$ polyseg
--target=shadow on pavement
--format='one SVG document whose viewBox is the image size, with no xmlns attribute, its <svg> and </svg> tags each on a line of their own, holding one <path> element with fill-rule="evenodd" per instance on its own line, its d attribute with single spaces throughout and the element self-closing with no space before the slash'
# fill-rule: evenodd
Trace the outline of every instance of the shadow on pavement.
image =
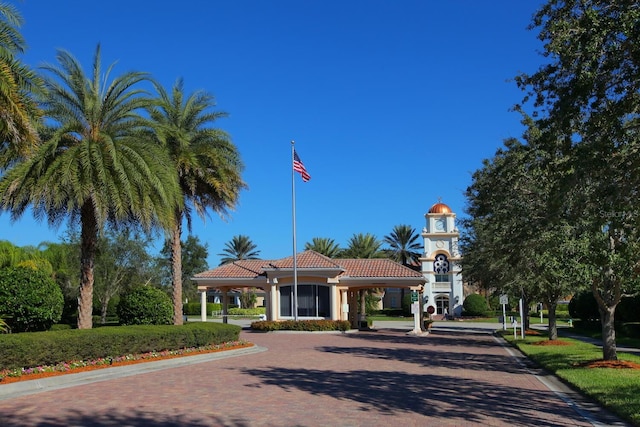
<svg viewBox="0 0 640 427">
<path fill-rule="evenodd" d="M 180 414 L 166 415 L 155 413 L 145 413 L 141 411 L 136 411 L 124 413 L 95 413 L 88 407 L 86 412 L 76 411 L 72 414 L 66 414 L 63 418 L 50 417 L 39 415 L 37 421 L 30 420 L 29 414 L 16 413 L 12 414 L 2 414 L 2 427 L 19 427 L 30 426 L 43 427 L 66 426 L 101 427 L 118 427 L 122 426 L 137 427 L 209 427 L 214 426 L 237 427 L 247 427 L 252 424 L 246 420 L 224 420 L 213 416 L 206 418 L 198 417 L 194 418 L 194 414 Z"/>
<path fill-rule="evenodd" d="M 245 368 L 242 372 L 258 378 L 263 385 L 276 386 L 289 391 L 298 390 L 314 395 L 325 395 L 336 399 L 352 401 L 358 410 L 365 411 L 376 410 L 382 414 L 391 415 L 402 412 L 411 412 L 445 418 L 451 422 L 470 423 L 482 423 L 488 415 L 501 419 L 510 425 L 530 425 L 533 419 L 536 426 L 563 426 L 568 424 L 545 421 L 543 414 L 553 410 L 553 418 L 559 415 L 569 420 L 575 418 L 576 414 L 567 407 L 551 408 L 548 401 L 549 393 L 520 389 L 516 387 L 494 388 L 489 383 L 479 380 L 461 379 L 451 376 L 426 374 L 422 375 L 399 372 L 359 370 L 343 372 L 327 370 L 303 369 L 291 369 L 275 367 L 260 369 Z"/>
</svg>

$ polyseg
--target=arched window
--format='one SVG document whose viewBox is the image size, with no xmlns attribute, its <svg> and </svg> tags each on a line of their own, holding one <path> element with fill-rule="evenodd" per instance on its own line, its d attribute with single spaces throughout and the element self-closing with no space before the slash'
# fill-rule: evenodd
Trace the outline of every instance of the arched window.
<svg viewBox="0 0 640 427">
<path fill-rule="evenodd" d="M 445 254 L 439 254 L 435 256 L 434 267 L 434 272 L 437 274 L 447 274 L 449 271 L 449 262 Z"/>
<path fill-rule="evenodd" d="M 434 265 L 435 281 L 440 283 L 449 282 L 449 268 L 450 264 L 445 254 L 439 254 L 435 256 Z"/>
</svg>

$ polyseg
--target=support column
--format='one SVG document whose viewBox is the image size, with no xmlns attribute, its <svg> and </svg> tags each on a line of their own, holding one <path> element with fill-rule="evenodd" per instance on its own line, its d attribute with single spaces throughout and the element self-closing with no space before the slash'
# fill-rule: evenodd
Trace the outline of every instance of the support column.
<svg viewBox="0 0 640 427">
<path fill-rule="evenodd" d="M 269 309 L 270 311 L 270 316 L 271 316 L 269 320 L 279 320 L 279 306 L 280 302 L 278 292 L 278 288 L 275 283 L 270 289 L 271 299 L 271 304 Z"/>
<path fill-rule="evenodd" d="M 201 292 L 201 320 L 202 322 L 206 322 L 207 316 L 207 291 L 205 290 Z"/>
<path fill-rule="evenodd" d="M 264 299 L 265 310 L 266 320 L 272 320 L 271 315 L 271 307 L 273 303 L 272 299 L 271 290 L 271 286 L 267 286 L 264 288 L 265 300 Z"/>
<path fill-rule="evenodd" d="M 226 288 L 222 289 L 223 300 L 222 304 L 223 308 L 222 313 L 223 319 L 223 323 L 228 323 L 228 310 L 229 300 L 228 291 Z"/>
<path fill-rule="evenodd" d="M 340 304 L 340 320 L 348 320 L 348 309 L 345 311 L 344 309 L 348 307 L 347 291 L 342 289 L 341 293 Z"/>
<path fill-rule="evenodd" d="M 330 298 L 331 302 L 330 305 L 331 309 L 330 318 L 335 321 L 340 320 L 341 316 L 341 311 L 339 298 L 338 296 L 339 294 L 335 285 L 331 285 L 330 288 Z"/>
</svg>

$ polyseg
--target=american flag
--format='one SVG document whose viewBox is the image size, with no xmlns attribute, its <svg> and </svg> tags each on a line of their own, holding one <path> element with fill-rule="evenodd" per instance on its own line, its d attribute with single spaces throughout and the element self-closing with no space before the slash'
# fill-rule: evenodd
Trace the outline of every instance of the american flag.
<svg viewBox="0 0 640 427">
<path fill-rule="evenodd" d="M 294 152 L 293 169 L 294 171 L 300 173 L 302 178 L 303 182 L 308 182 L 311 178 L 304 165 L 299 157 L 297 153 L 294 148 Z"/>
</svg>

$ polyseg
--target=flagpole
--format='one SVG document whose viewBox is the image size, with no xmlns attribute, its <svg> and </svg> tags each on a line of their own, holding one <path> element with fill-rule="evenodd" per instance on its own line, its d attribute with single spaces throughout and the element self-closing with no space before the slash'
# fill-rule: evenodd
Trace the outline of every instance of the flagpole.
<svg viewBox="0 0 640 427">
<path fill-rule="evenodd" d="M 294 301 L 293 307 L 294 313 L 294 320 L 298 321 L 298 312 L 297 279 L 297 260 L 296 237 L 296 213 L 295 190 L 295 171 L 293 165 L 294 164 L 295 148 L 294 147 L 295 141 L 291 140 L 292 175 L 292 207 L 293 249 L 293 275 L 294 285 L 293 289 Z"/>
</svg>

